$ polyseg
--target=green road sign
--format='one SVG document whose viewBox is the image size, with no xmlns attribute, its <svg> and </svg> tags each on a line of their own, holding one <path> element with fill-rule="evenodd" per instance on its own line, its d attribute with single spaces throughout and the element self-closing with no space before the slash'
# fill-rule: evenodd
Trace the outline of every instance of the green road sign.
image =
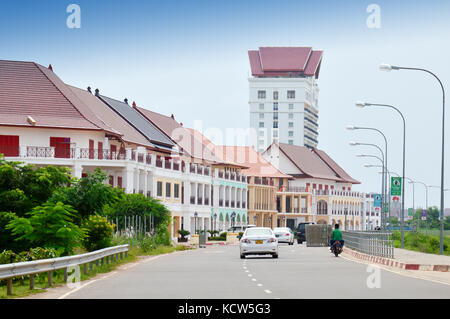
<svg viewBox="0 0 450 319">
<path fill-rule="evenodd" d="M 401 196 L 401 184 L 402 182 L 401 177 L 391 177 L 391 195 L 396 196 Z"/>
</svg>

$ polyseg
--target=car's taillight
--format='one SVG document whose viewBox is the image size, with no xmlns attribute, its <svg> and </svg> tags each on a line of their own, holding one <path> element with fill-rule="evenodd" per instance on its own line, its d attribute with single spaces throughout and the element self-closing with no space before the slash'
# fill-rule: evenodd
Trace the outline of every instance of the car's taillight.
<svg viewBox="0 0 450 319">
<path fill-rule="evenodd" d="M 290 234 L 288 233 L 284 236 L 290 236 Z"/>
<path fill-rule="evenodd" d="M 274 238 L 270 238 L 268 241 L 270 243 L 278 241 Z"/>
<path fill-rule="evenodd" d="M 242 239 L 242 241 L 240 242 L 250 244 L 251 243 L 249 239 Z"/>
</svg>

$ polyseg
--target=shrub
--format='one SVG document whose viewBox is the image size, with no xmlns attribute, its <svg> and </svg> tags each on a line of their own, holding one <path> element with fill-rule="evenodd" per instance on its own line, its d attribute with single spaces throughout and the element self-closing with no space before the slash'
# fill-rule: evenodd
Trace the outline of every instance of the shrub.
<svg viewBox="0 0 450 319">
<path fill-rule="evenodd" d="M 139 246 L 141 250 L 145 253 L 147 253 L 156 248 L 157 246 L 156 239 L 151 237 L 146 237 L 139 242 Z"/>
<path fill-rule="evenodd" d="M 59 255 L 68 255 L 72 254 L 74 248 L 79 246 L 84 236 L 84 231 L 71 221 L 76 211 L 69 206 L 59 202 L 57 203 L 46 203 L 42 206 L 37 206 L 28 214 L 30 218 L 18 218 L 11 221 L 7 226 L 17 238 L 16 240 L 26 240 L 36 246 L 47 248 L 55 248 Z"/>
<path fill-rule="evenodd" d="M 11 250 L 4 250 L 4 251 L 0 253 L 0 264 L 4 264 L 13 263 L 17 260 L 18 255 Z"/>
<path fill-rule="evenodd" d="M 0 212 L 0 251 L 7 250 L 11 250 L 17 253 L 26 250 L 30 249 L 30 243 L 25 240 L 14 240 L 17 239 L 14 235 L 13 237 L 11 230 L 6 228 L 9 223 L 17 218 L 16 213 L 4 212 Z"/>
<path fill-rule="evenodd" d="M 112 238 L 115 225 L 113 225 L 104 217 L 96 215 L 92 215 L 83 221 L 83 227 L 86 236 L 83 241 L 83 247 L 89 251 L 93 251 L 101 249 L 108 247 L 112 245 Z"/>
</svg>

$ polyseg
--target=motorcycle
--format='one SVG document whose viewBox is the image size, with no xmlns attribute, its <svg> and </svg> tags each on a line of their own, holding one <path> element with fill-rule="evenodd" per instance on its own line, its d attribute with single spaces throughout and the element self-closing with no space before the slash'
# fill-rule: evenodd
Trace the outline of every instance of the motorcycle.
<svg viewBox="0 0 450 319">
<path fill-rule="evenodd" d="M 342 254 L 343 248 L 340 242 L 339 241 L 335 241 L 332 246 L 331 248 L 331 252 L 336 256 L 334 257 L 338 257 L 338 256 L 341 252 Z"/>
</svg>

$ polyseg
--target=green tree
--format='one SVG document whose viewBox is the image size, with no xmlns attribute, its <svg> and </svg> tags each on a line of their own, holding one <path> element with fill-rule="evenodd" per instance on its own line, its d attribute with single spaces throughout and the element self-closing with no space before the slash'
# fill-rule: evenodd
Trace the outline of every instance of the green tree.
<svg viewBox="0 0 450 319">
<path fill-rule="evenodd" d="M 49 202 L 39 206 L 35 207 L 30 213 L 26 213 L 31 217 L 27 218 L 17 218 L 11 221 L 6 227 L 11 230 L 13 235 L 17 236 L 16 240 L 28 240 L 32 245 L 47 248 L 52 248 L 56 249 L 59 255 L 69 255 L 73 253 L 73 249 L 79 246 L 84 236 L 84 231 L 72 222 L 76 212 L 73 208 L 60 202 L 55 203 Z"/>
<path fill-rule="evenodd" d="M 30 243 L 25 240 L 14 240 L 17 238 L 12 234 L 11 230 L 6 228 L 9 223 L 17 218 L 16 213 L 6 212 L 0 212 L 0 252 L 6 250 L 11 250 L 16 253 L 26 250 L 30 249 Z"/>
<path fill-rule="evenodd" d="M 41 167 L 36 167 L 33 165 L 25 165 L 21 162 L 6 161 L 2 155 L 0 155 L 0 206 L 2 211 L 13 212 L 17 214 L 17 216 L 22 217 L 34 207 L 42 204 L 47 201 L 55 190 L 67 185 L 70 179 L 69 169 L 64 167 L 55 167 L 51 166 Z"/>
<path fill-rule="evenodd" d="M 91 215 L 100 214 L 106 204 L 113 203 L 120 199 L 118 191 L 109 185 L 104 183 L 107 179 L 107 175 L 97 168 L 94 172 L 80 179 L 73 179 L 70 187 L 65 187 L 58 190 L 54 193 L 50 199 L 50 201 L 54 203 L 59 202 L 72 206 L 78 213 L 74 220 L 77 225 L 81 225 L 83 219 Z"/>
<path fill-rule="evenodd" d="M 83 241 L 83 246 L 89 251 L 93 251 L 101 249 L 108 247 L 112 245 L 112 238 L 115 224 L 113 225 L 107 221 L 106 217 L 101 216 L 97 215 L 92 215 L 84 220 L 83 224 L 83 228 L 85 231 L 85 237 Z"/>
</svg>

